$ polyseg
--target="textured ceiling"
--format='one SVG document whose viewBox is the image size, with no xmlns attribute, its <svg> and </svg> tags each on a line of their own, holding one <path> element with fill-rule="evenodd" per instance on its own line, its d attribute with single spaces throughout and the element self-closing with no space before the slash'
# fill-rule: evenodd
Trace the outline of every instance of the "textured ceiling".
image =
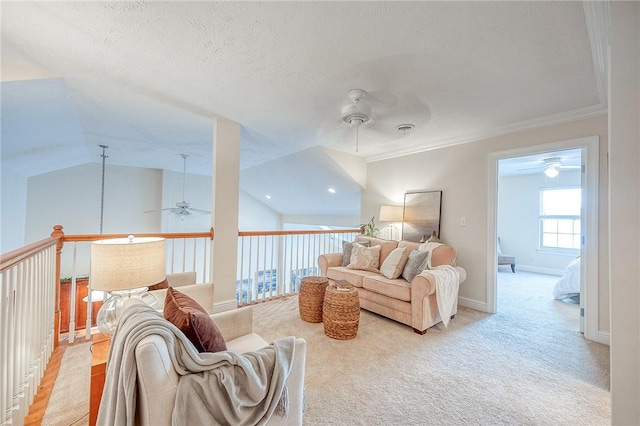
<svg viewBox="0 0 640 426">
<path fill-rule="evenodd" d="M 32 175 L 99 159 L 99 144 L 109 145 L 109 161 L 115 164 L 181 170 L 180 152 L 190 154 L 189 171 L 210 174 L 212 117 L 223 116 L 242 124 L 241 168 L 246 170 L 321 144 L 355 154 L 356 131 L 340 120 L 340 109 L 349 103 L 348 90 L 361 87 L 371 93 L 363 100 L 373 109 L 374 121 L 358 130 L 358 154 L 370 161 L 467 141 L 523 127 L 600 114 L 607 110 L 598 94 L 596 74 L 582 2 L 135 2 L 2 2 L 2 165 Z M 401 123 L 416 124 L 415 130 L 404 136 L 394 128 Z"/>
</svg>

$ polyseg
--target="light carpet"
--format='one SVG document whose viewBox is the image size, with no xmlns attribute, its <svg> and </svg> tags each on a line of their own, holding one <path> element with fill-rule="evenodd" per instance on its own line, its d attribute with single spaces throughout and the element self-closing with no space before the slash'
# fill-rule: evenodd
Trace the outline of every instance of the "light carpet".
<svg viewBox="0 0 640 426">
<path fill-rule="evenodd" d="M 91 351 L 91 343 L 80 343 L 66 348 L 61 362 L 59 371 L 41 425 L 52 426 L 88 425 L 88 407 L 90 383 Z M 77 374 L 82 372 L 86 374 Z"/>
<path fill-rule="evenodd" d="M 409 327 L 362 310 L 357 338 L 340 342 L 324 335 L 322 324 L 306 323 L 299 318 L 297 296 L 254 306 L 254 329 L 268 341 L 289 335 L 306 338 L 308 345 L 305 383 L 306 399 L 305 425 L 604 425 L 610 424 L 609 346 L 586 341 L 578 330 L 578 306 L 552 300 L 552 289 L 557 277 L 521 272 L 498 272 L 498 314 L 490 315 L 462 307 L 446 329 L 439 324 L 420 337 Z M 86 389 L 85 405 L 88 399 L 88 375 L 85 382 L 68 387 L 69 404 L 79 402 L 84 395 L 77 389 Z M 75 371 L 89 371 L 88 359 L 85 367 L 75 360 Z M 79 424 L 71 416 L 68 423 L 45 422 L 45 424 Z M 59 379 L 49 406 L 57 392 Z"/>
</svg>

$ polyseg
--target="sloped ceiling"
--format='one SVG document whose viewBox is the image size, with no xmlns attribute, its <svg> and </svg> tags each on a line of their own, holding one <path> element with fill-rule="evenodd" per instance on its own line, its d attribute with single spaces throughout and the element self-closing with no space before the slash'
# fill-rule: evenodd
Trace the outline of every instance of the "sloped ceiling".
<svg viewBox="0 0 640 426">
<path fill-rule="evenodd" d="M 220 115 L 242 124 L 241 165 L 244 191 L 264 196 L 254 177 L 258 166 L 264 181 L 282 170 L 267 170 L 268 165 L 284 166 L 276 160 L 320 145 L 356 154 L 368 161 L 464 142 L 515 129 L 605 113 L 606 106 L 599 93 L 583 3 L 579 2 L 135 2 L 2 2 L 2 165 L 29 176 L 90 161 L 100 161 L 98 144 L 108 145 L 111 164 L 181 170 L 180 152 L 189 154 L 189 172 L 209 175 L 211 168 L 211 119 Z M 370 93 L 363 99 L 372 109 L 375 120 L 359 129 L 357 154 L 355 129 L 340 121 L 340 109 L 351 102 L 346 92 L 361 87 Z M 303 155 L 309 169 L 325 176 L 336 172 L 316 150 L 311 158 Z M 395 130 L 397 124 L 415 123 L 415 130 L 406 135 Z"/>
</svg>

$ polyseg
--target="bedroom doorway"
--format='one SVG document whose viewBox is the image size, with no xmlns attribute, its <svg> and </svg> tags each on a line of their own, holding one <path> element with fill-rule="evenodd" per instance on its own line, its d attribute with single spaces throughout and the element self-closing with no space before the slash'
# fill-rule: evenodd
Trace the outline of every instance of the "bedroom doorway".
<svg viewBox="0 0 640 426">
<path fill-rule="evenodd" d="M 580 258 L 581 248 L 582 148 L 548 151 L 514 157 L 498 159 L 497 233 L 498 246 L 497 293 L 497 311 L 503 313 L 528 312 L 533 316 L 553 317 L 562 323 L 557 325 L 584 332 L 580 314 L 581 292 L 580 272 L 575 267 Z M 551 315 L 543 309 L 562 310 L 564 315 Z M 539 313 L 535 307 L 542 309 Z"/>
<path fill-rule="evenodd" d="M 516 257 L 515 275 L 520 271 L 528 273 L 563 273 L 572 259 L 580 256 L 580 299 L 581 329 L 587 339 L 602 342 L 598 333 L 598 229 L 597 225 L 598 203 L 598 176 L 599 138 L 595 136 L 492 153 L 489 159 L 489 205 L 495 208 L 488 210 L 487 271 L 487 303 L 489 312 L 495 313 L 500 310 L 498 303 L 498 269 L 502 273 L 504 266 L 498 266 L 498 236 L 503 254 Z M 578 192 L 582 204 L 578 216 L 574 210 L 560 211 L 548 208 L 541 211 L 540 204 L 554 205 L 553 200 L 569 197 L 572 189 Z M 528 203 L 536 205 L 520 215 L 505 217 L 504 208 L 513 210 Z M 511 192 L 503 191 L 509 186 L 504 178 L 510 167 L 516 169 L 511 180 Z M 522 185 L 520 189 L 530 185 L 527 201 L 518 189 L 518 182 Z M 519 175 L 532 174 L 530 168 L 535 168 L 537 179 L 518 178 Z M 564 260 L 556 255 L 556 263 L 549 263 L 552 254 L 564 252 Z M 569 160 L 576 150 L 578 159 Z M 545 174 L 545 170 L 556 168 Z"/>
</svg>

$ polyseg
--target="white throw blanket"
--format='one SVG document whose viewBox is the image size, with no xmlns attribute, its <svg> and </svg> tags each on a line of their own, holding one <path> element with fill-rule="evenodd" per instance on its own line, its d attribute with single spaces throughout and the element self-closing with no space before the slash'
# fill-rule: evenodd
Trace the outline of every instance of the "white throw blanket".
<svg viewBox="0 0 640 426">
<path fill-rule="evenodd" d="M 137 385 L 137 370 L 135 356 L 135 347 L 144 337 L 153 334 L 161 336 L 167 344 L 173 366 L 180 376 L 172 419 L 173 424 L 227 424 L 242 425 L 265 424 L 277 409 L 281 415 L 287 415 L 288 405 L 285 383 L 290 371 L 294 354 L 295 338 L 291 337 L 278 340 L 256 352 L 238 354 L 226 351 L 213 353 L 200 353 L 182 332 L 153 309 L 146 305 L 137 304 L 127 307 L 123 312 L 112 340 L 104 389 L 97 421 L 97 425 L 134 425 Z"/>
<path fill-rule="evenodd" d="M 431 260 L 431 255 L 434 249 L 442 245 L 441 243 L 427 242 L 419 245 L 419 250 L 428 252 L 427 257 L 427 267 L 430 271 L 430 274 L 434 277 L 436 285 L 436 297 L 439 314 L 446 329 L 448 325 L 454 308 L 457 302 L 459 287 L 459 275 L 456 269 L 449 265 L 443 265 L 432 267 Z"/>
</svg>

